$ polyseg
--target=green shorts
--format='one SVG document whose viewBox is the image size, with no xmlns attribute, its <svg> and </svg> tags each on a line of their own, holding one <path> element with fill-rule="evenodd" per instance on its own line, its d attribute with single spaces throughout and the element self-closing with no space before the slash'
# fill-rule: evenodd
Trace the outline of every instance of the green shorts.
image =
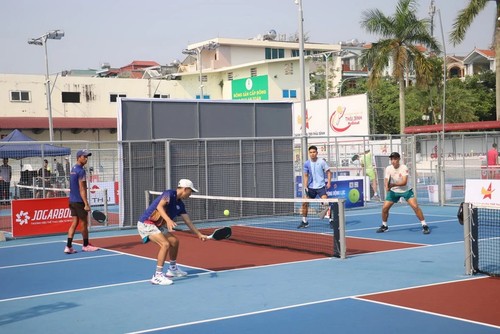
<svg viewBox="0 0 500 334">
<path fill-rule="evenodd" d="M 370 180 L 371 181 L 372 181 L 376 178 L 374 169 L 366 169 L 365 174 L 366 172 L 366 176 L 368 176 Z"/>
<path fill-rule="evenodd" d="M 385 200 L 387 201 L 391 201 L 395 203 L 397 203 L 400 199 L 401 197 L 405 199 L 407 201 L 410 199 L 415 197 L 414 194 L 413 189 L 409 189 L 408 191 L 401 193 L 397 193 L 393 191 L 389 191 L 386 196 Z"/>
</svg>

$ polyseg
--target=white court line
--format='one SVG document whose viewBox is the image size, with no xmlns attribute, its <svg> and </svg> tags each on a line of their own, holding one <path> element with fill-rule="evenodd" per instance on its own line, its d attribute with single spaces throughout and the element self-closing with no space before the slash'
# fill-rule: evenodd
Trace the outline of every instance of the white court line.
<svg viewBox="0 0 500 334">
<path fill-rule="evenodd" d="M 416 223 L 408 224 L 400 224 L 396 225 L 392 224 L 388 224 L 390 232 L 391 228 L 400 227 L 418 226 L 422 226 L 420 222 Z M 434 224 L 446 222 L 446 223 L 451 222 L 457 222 L 457 220 L 455 219 L 451 219 L 449 220 L 445 220 L 431 221 L 433 222 L 426 221 L 426 224 L 430 226 L 434 225 Z M 373 227 L 355 229 L 347 229 L 346 227 L 346 232 L 355 232 L 360 231 L 373 230 L 377 228 L 377 226 Z"/>
<path fill-rule="evenodd" d="M 20 267 L 24 267 L 40 265 L 48 264 L 57 263 L 67 262 L 84 260 L 114 256 L 119 256 L 122 254 L 109 254 L 107 255 L 103 255 L 93 256 L 81 258 L 76 258 L 61 260 L 38 262 L 22 264 L 5 266 L 0 267 L 0 271 L 2 269 L 7 269 Z"/>
<path fill-rule="evenodd" d="M 378 304 L 394 308 L 402 309 L 410 311 L 415 312 L 432 315 L 438 317 L 451 319 L 459 321 L 471 323 L 484 326 L 489 327 L 500 329 L 500 326 L 484 323 L 467 319 L 447 315 L 424 310 L 407 307 L 395 304 L 391 304 L 383 302 L 366 299 L 354 297 L 352 298 L 360 301 Z"/>
<path fill-rule="evenodd" d="M 374 293 L 359 295 L 354 295 L 321 300 L 317 301 L 297 304 L 286 306 L 267 309 L 251 312 L 236 314 L 227 316 L 208 319 L 173 325 L 142 330 L 138 331 L 130 332 L 126 334 L 135 334 L 152 332 L 156 331 L 189 326 L 192 325 L 207 323 L 212 322 L 229 319 L 239 318 L 259 314 L 267 313 L 300 307 L 319 304 L 348 299 L 353 299 L 361 301 L 370 301 L 358 297 L 368 296 L 376 294 L 397 291 L 408 290 L 423 287 L 464 281 L 477 279 L 488 278 L 486 277 L 480 277 L 478 278 L 469 278 L 451 281 L 423 285 L 393 290 L 383 291 Z M 436 316 L 449 318 L 457 320 L 491 327 L 496 328 L 500 328 L 497 326 L 449 316 L 442 314 L 428 312 L 416 309 L 401 307 L 408 310 L 431 314 Z"/>
<path fill-rule="evenodd" d="M 129 282 L 119 283 L 92 287 L 60 291 L 41 294 L 38 294 L 26 296 L 16 297 L 4 299 L 0 299 L 0 303 L 4 302 L 35 298 L 62 294 L 77 292 L 93 290 L 105 288 L 112 287 L 142 283 L 150 281 L 150 279 L 145 279 L 147 280 L 142 280 Z"/>
</svg>

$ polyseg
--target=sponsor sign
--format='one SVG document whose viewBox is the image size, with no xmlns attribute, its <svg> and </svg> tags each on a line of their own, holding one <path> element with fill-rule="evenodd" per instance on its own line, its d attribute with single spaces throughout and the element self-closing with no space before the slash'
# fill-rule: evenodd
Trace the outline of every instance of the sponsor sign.
<svg viewBox="0 0 500 334">
<path fill-rule="evenodd" d="M 465 198 L 465 202 L 474 204 L 475 205 L 481 205 L 496 206 L 500 207 L 500 180 L 486 179 L 485 180 L 479 179 L 466 179 Z"/>
<path fill-rule="evenodd" d="M 69 197 L 61 198 L 31 199 L 13 200 L 11 205 L 12 229 L 12 237 L 31 236 L 62 233 L 67 232 L 72 222 L 71 213 L 69 207 Z"/>
<path fill-rule="evenodd" d="M 104 189 L 106 190 L 107 196 L 107 204 L 118 204 L 118 182 L 97 182 L 90 184 L 89 192 L 90 202 L 89 201 L 90 206 L 99 205 L 104 205 L 105 201 L 105 193 Z"/>
<path fill-rule="evenodd" d="M 364 206 L 364 195 L 363 178 L 357 179 L 332 181 L 329 189 L 327 189 L 327 194 L 329 198 L 345 198 L 345 207 L 347 208 L 360 207 Z M 302 180 L 302 176 L 296 176 L 296 197 L 299 198 L 303 197 L 302 192 L 303 187 Z"/>
</svg>

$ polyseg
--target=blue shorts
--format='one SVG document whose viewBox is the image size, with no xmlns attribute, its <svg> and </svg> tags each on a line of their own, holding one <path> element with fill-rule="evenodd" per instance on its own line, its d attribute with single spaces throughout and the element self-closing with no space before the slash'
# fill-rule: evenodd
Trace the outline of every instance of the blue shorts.
<svg viewBox="0 0 500 334">
<path fill-rule="evenodd" d="M 385 200 L 387 201 L 391 201 L 395 203 L 396 203 L 401 199 L 399 198 L 403 198 L 407 201 L 410 199 L 415 197 L 414 194 L 413 189 L 409 189 L 408 191 L 401 193 L 397 193 L 393 191 L 389 191 L 386 196 Z"/>
<path fill-rule="evenodd" d="M 317 197 L 327 196 L 326 189 L 325 187 L 321 187 L 323 188 L 316 189 L 308 188 L 308 190 L 306 194 L 308 198 L 314 199 Z"/>
</svg>

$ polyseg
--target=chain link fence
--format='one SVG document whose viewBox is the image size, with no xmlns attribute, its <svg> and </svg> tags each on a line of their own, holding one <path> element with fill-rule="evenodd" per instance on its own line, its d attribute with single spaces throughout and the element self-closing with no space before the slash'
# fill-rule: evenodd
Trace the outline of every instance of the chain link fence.
<svg viewBox="0 0 500 334">
<path fill-rule="evenodd" d="M 88 183 L 91 194 L 107 188 L 107 198 L 92 198 L 91 205 L 98 206 L 106 204 L 109 214 L 115 217 L 109 226 L 116 228 L 133 227 L 146 206 L 145 190 L 162 191 L 169 188 L 175 188 L 179 179 L 189 177 L 199 189 L 201 194 L 214 196 L 292 198 L 297 194 L 297 176 L 301 175 L 302 169 L 300 137 L 260 138 L 246 138 L 170 139 L 147 141 L 105 142 L 87 142 L 83 141 L 57 142 L 52 144 L 71 148 L 71 156 L 45 156 L 43 150 L 39 156 L 20 159 L 9 159 L 8 163 L 12 169 L 12 177 L 0 208 L 0 230 L 9 231 L 12 219 L 9 204 L 11 200 L 48 196 L 48 191 L 35 196 L 35 189 L 30 190 L 21 186 L 56 188 L 53 196 L 67 196 L 68 178 L 68 168 L 76 162 L 76 151 L 84 148 L 91 151 L 92 155 L 87 164 Z M 308 137 L 308 145 L 318 145 L 319 157 L 326 159 L 335 177 L 345 175 L 362 177 L 366 175 L 364 167 L 351 159 L 353 155 L 369 149 L 373 155 L 378 182 L 379 192 L 383 196 L 383 177 L 385 168 L 389 163 L 388 155 L 395 150 L 400 153 L 403 161 L 410 169 L 410 181 L 421 204 L 438 205 L 458 204 L 464 200 L 465 179 L 500 178 L 500 170 L 495 166 L 487 166 L 486 155 L 493 143 L 499 143 L 500 132 L 466 133 L 429 134 L 399 136 L 379 135 L 352 137 Z M 43 165 L 43 159 L 49 160 L 50 186 L 39 182 L 39 170 Z M 192 213 L 194 221 L 197 213 Z M 17 143 L 4 143 L 11 146 Z"/>
</svg>

